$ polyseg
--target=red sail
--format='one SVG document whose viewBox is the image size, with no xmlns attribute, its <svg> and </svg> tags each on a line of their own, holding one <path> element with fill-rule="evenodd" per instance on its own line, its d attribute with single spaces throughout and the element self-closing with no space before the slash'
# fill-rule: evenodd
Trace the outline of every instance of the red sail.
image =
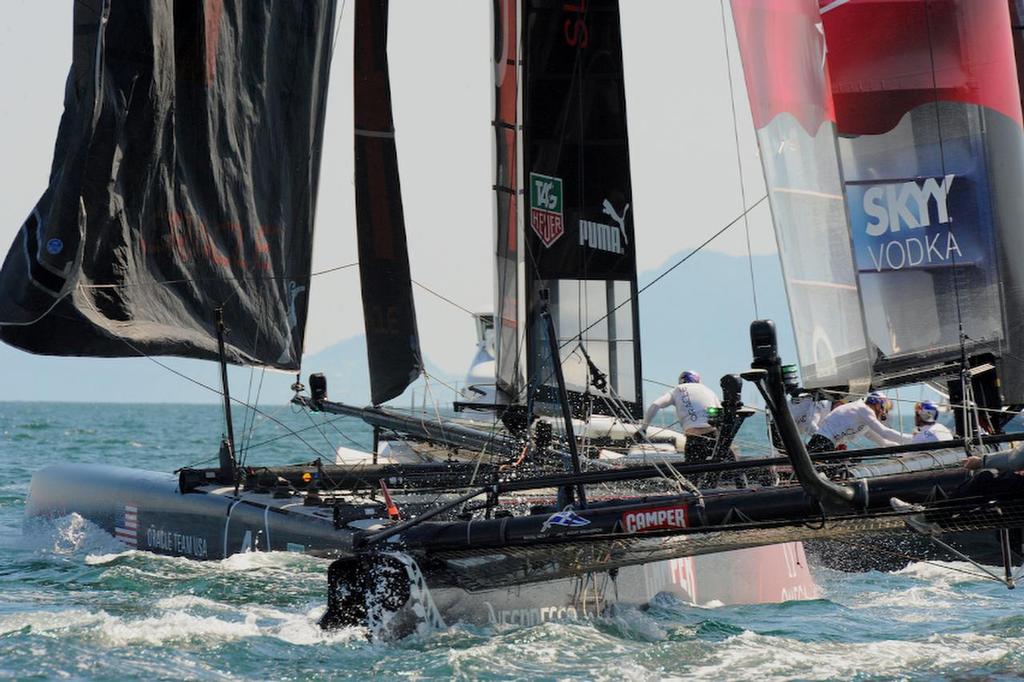
<svg viewBox="0 0 1024 682">
<path fill-rule="evenodd" d="M 518 55 L 517 0 L 494 0 L 495 43 L 494 48 L 494 77 L 495 187 L 496 232 L 495 333 L 496 379 L 500 388 L 513 396 L 517 394 L 521 383 L 519 363 L 520 352 L 519 283 L 518 271 L 519 251 L 518 209 L 519 199 L 518 135 Z"/>
<path fill-rule="evenodd" d="M 807 387 L 867 385 L 870 378 L 870 366 L 839 166 L 833 109 L 822 26 L 816 0 L 733 0 L 733 12 L 783 270 L 803 382 Z"/>
<path fill-rule="evenodd" d="M 755 128 L 763 128 L 782 112 L 790 113 L 813 136 L 825 120 L 834 121 L 835 115 L 829 93 L 824 34 L 819 12 L 813 1 L 801 0 L 733 0 L 732 6 L 737 37 L 743 57 L 746 80 Z"/>
<path fill-rule="evenodd" d="M 906 113 L 918 106 L 938 101 L 976 104 L 997 111 L 1021 124 L 1021 110 L 1008 8 L 1005 0 L 933 0 L 908 2 L 904 0 L 851 0 L 842 3 L 820 1 L 829 48 L 828 59 L 838 126 L 842 134 L 878 134 L 893 129 Z"/>
</svg>

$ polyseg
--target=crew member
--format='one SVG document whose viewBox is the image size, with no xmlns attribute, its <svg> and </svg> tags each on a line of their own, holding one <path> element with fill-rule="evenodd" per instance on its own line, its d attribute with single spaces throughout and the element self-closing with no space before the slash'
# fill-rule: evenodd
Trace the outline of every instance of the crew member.
<svg viewBox="0 0 1024 682">
<path fill-rule="evenodd" d="M 912 436 L 886 427 L 882 422 L 886 421 L 888 413 L 891 408 L 891 402 L 881 393 L 873 392 L 863 399 L 857 400 L 838 406 L 821 421 L 816 434 L 812 436 L 808 444 L 808 452 L 823 452 L 844 448 L 848 442 L 863 435 L 881 447 L 911 442 Z"/>
<path fill-rule="evenodd" d="M 679 375 L 677 386 L 651 403 L 638 430 L 639 436 L 645 436 L 647 428 L 659 411 L 670 406 L 675 405 L 676 417 L 681 429 L 686 436 L 684 454 L 686 462 L 703 462 L 713 454 L 718 433 L 717 428 L 709 422 L 708 408 L 721 409 L 721 403 L 717 395 L 710 389 L 701 383 L 700 375 L 696 372 L 687 370 Z"/>
<path fill-rule="evenodd" d="M 828 415 L 832 408 L 832 402 L 827 399 L 822 399 L 820 393 L 802 392 L 790 398 L 789 409 L 799 431 L 804 438 L 809 438 L 816 434 L 822 420 Z"/>
<path fill-rule="evenodd" d="M 915 425 L 917 429 L 911 441 L 915 443 L 948 441 L 953 439 L 953 434 L 947 427 L 937 421 L 939 411 L 937 406 L 931 400 L 925 400 L 915 404 Z"/>
</svg>

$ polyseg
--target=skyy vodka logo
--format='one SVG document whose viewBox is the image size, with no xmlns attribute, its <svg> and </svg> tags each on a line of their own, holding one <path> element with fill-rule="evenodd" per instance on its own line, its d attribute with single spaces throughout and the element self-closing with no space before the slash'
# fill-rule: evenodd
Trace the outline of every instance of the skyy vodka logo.
<svg viewBox="0 0 1024 682">
<path fill-rule="evenodd" d="M 952 222 L 949 209 L 949 198 L 956 176 L 948 173 L 942 179 L 930 178 L 920 181 L 912 181 L 868 186 L 863 193 L 862 206 L 866 219 L 863 229 L 868 237 L 866 246 L 873 269 L 878 272 L 885 270 L 899 270 L 910 267 L 945 264 L 962 260 L 963 256 L 960 245 L 949 226 Z"/>
</svg>

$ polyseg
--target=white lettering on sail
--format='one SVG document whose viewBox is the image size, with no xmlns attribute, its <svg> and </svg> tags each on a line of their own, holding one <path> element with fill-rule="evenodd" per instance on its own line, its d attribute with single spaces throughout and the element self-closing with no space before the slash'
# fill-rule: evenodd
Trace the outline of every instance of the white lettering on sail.
<svg viewBox="0 0 1024 682">
<path fill-rule="evenodd" d="M 609 200 L 605 199 L 603 203 L 602 212 L 613 220 L 617 224 L 613 226 L 584 219 L 579 220 L 579 245 L 616 254 L 625 254 L 623 244 L 628 244 L 628 238 L 625 225 L 630 204 L 626 203 L 621 215 L 616 210 Z"/>
<path fill-rule="evenodd" d="M 909 237 L 901 241 L 891 241 L 874 246 L 868 245 L 868 252 L 875 271 L 880 273 L 883 269 L 892 270 L 899 270 L 909 266 L 940 264 L 961 259 L 963 254 L 953 232 L 945 229 L 934 234 L 921 237 Z"/>
<path fill-rule="evenodd" d="M 948 208 L 948 196 L 955 178 L 954 174 L 948 174 L 943 179 L 941 184 L 934 178 L 929 178 L 920 184 L 915 180 L 899 184 L 874 185 L 865 191 L 862 204 L 864 212 L 870 218 L 865 228 L 868 235 L 876 237 L 884 235 L 887 231 L 898 232 L 903 228 L 915 229 L 932 225 L 929 203 L 934 200 L 939 225 L 950 223 Z"/>
<path fill-rule="evenodd" d="M 952 221 L 949 211 L 948 199 L 956 176 L 948 173 L 942 179 L 928 178 L 924 180 L 871 186 L 863 193 L 862 206 L 868 219 L 864 227 L 865 233 L 872 237 L 894 236 L 902 231 L 951 225 Z M 871 263 L 876 272 L 947 263 L 963 257 L 960 245 L 949 226 L 923 234 L 911 235 L 895 239 L 866 244 Z"/>
</svg>

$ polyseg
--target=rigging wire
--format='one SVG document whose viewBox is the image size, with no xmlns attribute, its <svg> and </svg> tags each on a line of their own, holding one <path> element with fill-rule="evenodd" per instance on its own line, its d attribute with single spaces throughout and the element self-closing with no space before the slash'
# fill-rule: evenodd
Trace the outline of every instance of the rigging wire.
<svg viewBox="0 0 1024 682">
<path fill-rule="evenodd" d="M 637 296 L 643 293 L 699 252 L 745 217 L 749 213 L 767 199 L 769 195 L 765 194 L 748 207 L 741 213 L 672 265 L 644 286 L 638 289 Z M 596 320 L 586 328 L 580 331 L 581 335 L 602 322 L 613 313 L 633 301 L 634 296 L 629 296 L 606 314 Z M 560 347 L 562 348 L 576 340 L 575 336 Z"/>
<path fill-rule="evenodd" d="M 265 446 L 283 439 L 293 437 L 293 432 L 286 432 L 251 445 L 247 446 L 247 451 Z M 302 433 L 314 429 L 314 426 L 308 426 L 300 428 L 294 429 L 294 433 Z M 338 416 L 326 421 L 329 425 L 330 423 L 348 418 L 344 416 Z M 210 461 L 217 458 L 215 457 L 203 461 Z"/>
<path fill-rule="evenodd" d="M 411 279 L 412 283 L 445 302 L 446 302 L 468 314 L 474 318 L 478 317 L 477 313 L 475 313 L 467 308 L 459 304 L 447 297 L 421 283 L 415 279 Z"/>
<path fill-rule="evenodd" d="M 963 407 L 963 427 L 967 454 L 974 454 L 974 450 L 980 446 L 980 441 L 975 443 L 975 437 L 980 438 L 982 432 L 979 415 L 974 399 L 973 386 L 967 355 L 967 336 L 965 332 L 961 304 L 960 277 L 961 269 L 954 255 L 951 259 L 952 265 L 952 275 L 960 351 L 961 369 L 960 376 Z M 928 35 L 928 41 L 936 131 L 942 177 L 947 175 L 944 140 L 936 71 L 932 27 L 931 3 L 925 3 L 925 16 Z"/>
<path fill-rule="evenodd" d="M 245 447 L 243 451 L 243 466 L 246 460 L 251 442 L 256 426 L 256 415 L 254 411 L 250 420 L 248 432 L 245 435 L 244 443 Z M 259 384 L 257 388 L 256 397 L 254 404 L 258 405 L 262 390 L 264 380 L 266 373 L 266 369 L 264 366 L 261 372 Z"/>
<path fill-rule="evenodd" d="M 116 337 L 137 355 L 146 359 L 169 372 L 219 396 L 224 397 L 224 392 L 173 368 L 141 350 L 125 337 Z M 319 456 L 323 456 L 317 448 L 293 431 L 290 427 L 271 415 L 261 410 L 257 406 L 249 405 L 235 397 L 230 397 L 230 401 L 248 408 L 274 422 L 286 430 L 291 431 L 296 438 Z M 83 297 L 83 300 L 89 301 L 90 306 L 96 314 L 100 314 L 92 304 L 88 297 Z"/>
<path fill-rule="evenodd" d="M 133 287 L 162 286 L 181 284 L 189 284 L 207 282 L 252 282 L 294 280 L 317 277 L 358 266 L 358 261 L 311 272 L 307 275 L 278 275 L 272 276 L 218 277 L 184 278 L 146 282 L 91 284 L 79 283 L 78 287 L 82 289 L 124 289 Z"/>
<path fill-rule="evenodd" d="M 742 158 L 740 150 L 740 138 L 732 73 L 730 52 L 726 19 L 725 0 L 720 0 L 722 31 L 730 98 L 732 120 L 739 185 L 742 206 L 746 206 L 746 197 Z M 752 253 L 748 215 L 745 212 L 743 216 L 751 289 L 754 311 L 754 319 L 760 319 Z"/>
</svg>

